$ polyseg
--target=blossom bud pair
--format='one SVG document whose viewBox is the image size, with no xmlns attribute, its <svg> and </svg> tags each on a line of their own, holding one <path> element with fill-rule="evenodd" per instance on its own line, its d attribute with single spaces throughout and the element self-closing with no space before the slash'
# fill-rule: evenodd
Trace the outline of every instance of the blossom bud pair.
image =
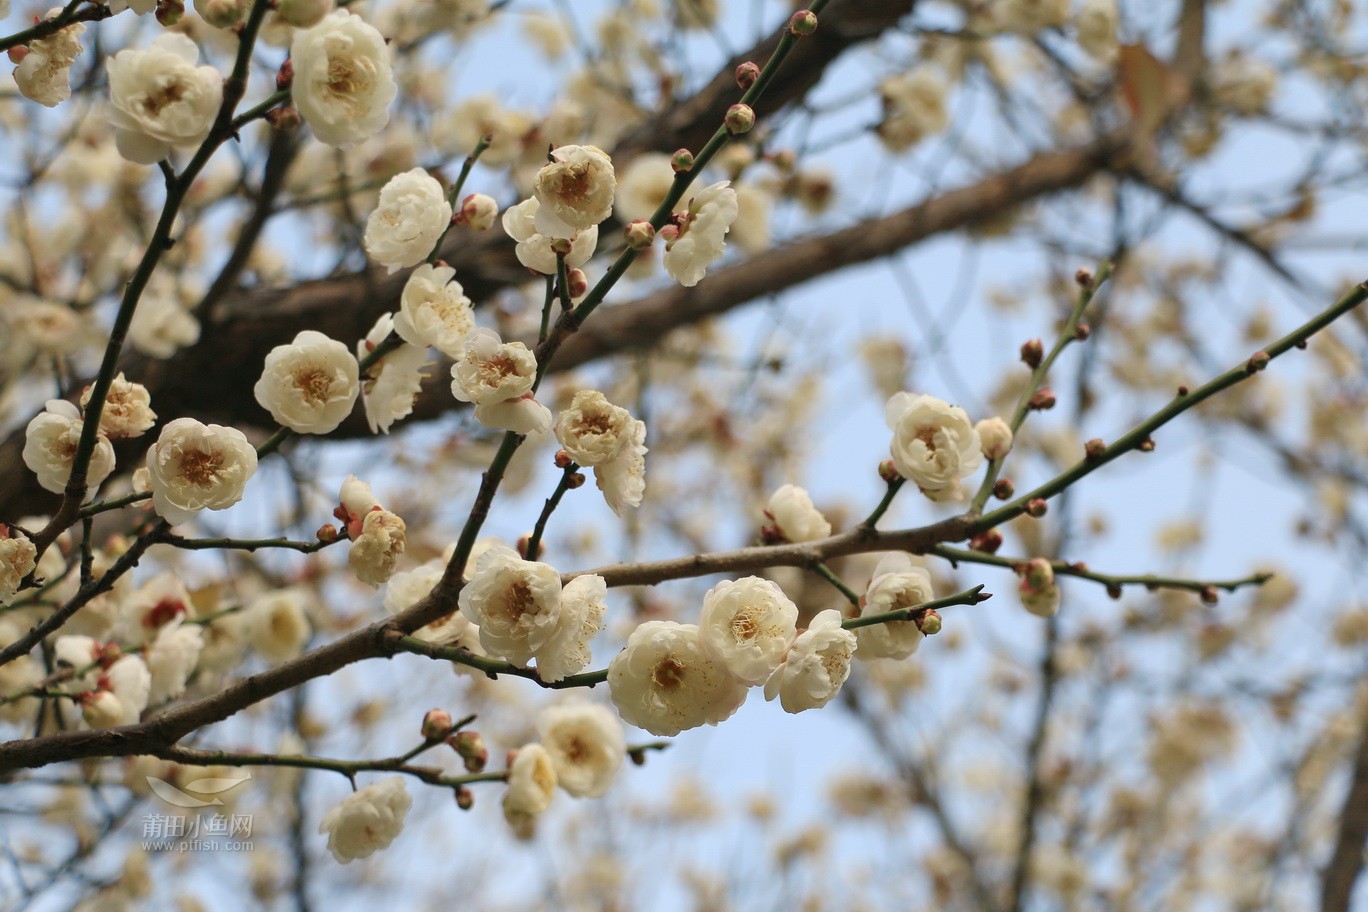
<svg viewBox="0 0 1368 912">
<path fill-rule="evenodd" d="M 1017 568 L 1017 572 L 1022 577 L 1018 590 L 1022 604 L 1028 612 L 1041 617 L 1050 617 L 1057 613 L 1060 605 L 1060 592 L 1056 583 L 1053 568 L 1049 561 L 1043 558 L 1034 558 Z"/>
</svg>

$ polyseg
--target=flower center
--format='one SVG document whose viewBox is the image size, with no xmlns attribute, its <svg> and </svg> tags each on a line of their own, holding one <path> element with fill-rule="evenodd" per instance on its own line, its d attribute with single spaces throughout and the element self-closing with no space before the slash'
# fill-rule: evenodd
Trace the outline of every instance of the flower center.
<svg viewBox="0 0 1368 912">
<path fill-rule="evenodd" d="M 168 106 L 181 100 L 185 94 L 185 87 L 180 81 L 172 82 L 149 94 L 142 100 L 142 106 L 145 113 L 151 116 L 157 116 Z"/>
<path fill-rule="evenodd" d="M 667 657 L 655 665 L 651 678 L 654 685 L 663 690 L 675 690 L 683 684 L 686 670 L 684 666 L 673 657 Z"/>
<path fill-rule="evenodd" d="M 934 455 L 937 449 L 936 436 L 936 432 L 934 428 L 930 427 L 925 427 L 916 434 L 915 438 L 924 444 L 929 452 Z"/>
<path fill-rule="evenodd" d="M 317 365 L 313 364 L 307 364 L 296 369 L 291 376 L 295 386 L 302 394 L 306 402 L 313 404 L 317 404 L 327 401 L 331 387 L 331 376 Z"/>
<path fill-rule="evenodd" d="M 179 468 L 179 475 L 191 484 L 202 488 L 207 487 L 217 480 L 218 474 L 224 463 L 223 453 L 200 450 L 189 450 L 182 453 Z"/>
<path fill-rule="evenodd" d="M 747 606 L 737 613 L 731 621 L 731 628 L 734 638 L 739 642 L 746 642 L 755 638 L 760 632 L 761 626 L 759 616 L 762 610 L 756 606 Z"/>
</svg>

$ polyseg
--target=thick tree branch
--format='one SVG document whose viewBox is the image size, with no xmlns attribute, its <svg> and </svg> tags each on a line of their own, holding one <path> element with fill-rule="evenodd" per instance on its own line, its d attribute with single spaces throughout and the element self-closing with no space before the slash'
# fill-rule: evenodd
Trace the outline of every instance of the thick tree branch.
<svg viewBox="0 0 1368 912">
<path fill-rule="evenodd" d="M 1355 886 L 1364 866 L 1365 845 L 1368 841 L 1368 724 L 1365 724 L 1357 744 L 1349 787 L 1340 814 L 1337 837 L 1330 859 L 1322 873 L 1321 912 L 1348 912 Z"/>
</svg>

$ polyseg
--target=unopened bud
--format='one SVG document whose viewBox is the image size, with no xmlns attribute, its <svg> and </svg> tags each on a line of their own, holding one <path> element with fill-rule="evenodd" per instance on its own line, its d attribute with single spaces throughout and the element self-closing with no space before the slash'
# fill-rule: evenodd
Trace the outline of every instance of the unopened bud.
<svg viewBox="0 0 1368 912">
<path fill-rule="evenodd" d="M 1095 461 L 1100 459 L 1105 455 L 1107 447 L 1104 441 L 1099 438 L 1094 438 L 1087 441 L 1084 446 L 1085 452 L 1085 458 L 1090 461 Z"/>
<path fill-rule="evenodd" d="M 785 173 L 793 171 L 796 166 L 797 158 L 796 152 L 791 149 L 779 149 L 765 156 L 776 168 Z"/>
<path fill-rule="evenodd" d="M 881 479 L 887 483 L 891 483 L 902 478 L 891 459 L 881 461 L 878 467 L 878 473 Z"/>
<path fill-rule="evenodd" d="M 668 251 L 680 235 L 680 229 L 675 223 L 667 223 L 662 227 L 658 233 L 665 245 Z"/>
<path fill-rule="evenodd" d="M 286 59 L 280 67 L 276 75 L 275 84 L 278 91 L 283 91 L 290 88 L 292 84 L 294 76 L 294 66 L 292 60 Z"/>
<path fill-rule="evenodd" d="M 589 289 L 589 282 L 587 276 L 581 269 L 574 268 L 567 271 L 567 287 L 569 295 L 572 301 L 577 301 L 585 296 Z"/>
<path fill-rule="evenodd" d="M 973 537 L 968 542 L 970 549 L 984 553 L 992 554 L 999 550 L 1004 540 L 1001 532 L 995 529 L 991 529 Z"/>
<path fill-rule="evenodd" d="M 482 737 L 478 732 L 470 731 L 461 731 L 447 738 L 447 742 L 463 760 L 466 770 L 471 773 L 478 773 L 483 771 L 488 761 L 488 752 Z"/>
<path fill-rule="evenodd" d="M 183 0 L 158 0 L 155 11 L 155 19 L 164 27 L 169 28 L 174 26 L 184 17 L 185 9 Z"/>
<path fill-rule="evenodd" d="M 940 632 L 942 628 L 942 621 L 941 617 L 937 611 L 933 609 L 929 609 L 920 615 L 915 621 L 921 633 L 925 636 L 932 636 Z"/>
<path fill-rule="evenodd" d="M 1122 586 L 1117 583 L 1109 583 L 1106 587 L 1106 592 L 1109 597 L 1114 600 L 1118 600 L 1122 597 L 1123 591 Z"/>
<path fill-rule="evenodd" d="M 737 66 L 735 72 L 735 76 L 738 86 L 743 90 L 748 89 L 755 83 L 760 73 L 760 67 L 755 63 L 751 61 L 746 61 Z"/>
<path fill-rule="evenodd" d="M 640 749 L 633 749 L 628 751 L 628 756 L 633 765 L 640 767 L 645 765 L 645 751 Z"/>
<path fill-rule="evenodd" d="M 336 526 L 329 524 L 324 524 L 317 530 L 316 535 L 317 541 L 328 543 L 335 542 L 339 536 L 339 532 Z"/>
<path fill-rule="evenodd" d="M 302 29 L 306 29 L 315 25 L 332 10 L 335 0 L 279 0 L 278 11 L 281 18 L 294 27 Z"/>
<path fill-rule="evenodd" d="M 1259 351 L 1252 355 L 1247 363 L 1246 368 L 1247 373 L 1252 374 L 1262 371 L 1267 367 L 1272 358 L 1264 351 Z"/>
<path fill-rule="evenodd" d="M 762 527 L 760 531 L 760 543 L 763 545 L 773 545 L 786 543 L 787 539 L 782 531 L 776 524 L 771 523 Z"/>
<path fill-rule="evenodd" d="M 10 61 L 15 64 L 19 64 L 30 52 L 29 48 L 23 45 L 18 45 L 8 48 L 7 55 Z"/>
<path fill-rule="evenodd" d="M 424 715 L 421 726 L 421 736 L 428 741 L 438 741 L 444 739 L 450 732 L 453 725 L 453 720 L 449 712 L 436 708 L 430 710 Z"/>
<path fill-rule="evenodd" d="M 1076 284 L 1085 289 L 1091 288 L 1094 280 L 1094 275 L 1091 269 L 1085 267 L 1077 270 L 1074 277 Z"/>
<path fill-rule="evenodd" d="M 1138 451 L 1147 453 L 1152 452 L 1156 446 L 1155 442 L 1152 437 L 1146 436 L 1137 446 Z"/>
<path fill-rule="evenodd" d="M 979 421 L 974 428 L 980 439 L 981 451 L 984 457 L 990 460 L 999 460 L 1003 458 L 1010 452 L 1013 442 L 1013 433 L 1007 422 L 997 416 Z"/>
<path fill-rule="evenodd" d="M 214 28 L 223 29 L 231 29 L 241 21 L 244 10 L 241 0 L 195 0 L 194 7 L 204 21 Z"/>
<path fill-rule="evenodd" d="M 1042 498 L 1034 498 L 1027 502 L 1025 510 L 1026 514 L 1034 518 L 1039 518 L 1044 516 L 1048 509 L 1047 502 Z"/>
<path fill-rule="evenodd" d="M 585 475 L 581 472 L 574 472 L 569 478 L 567 482 L 567 488 L 572 490 L 577 489 L 583 486 L 586 480 Z"/>
<path fill-rule="evenodd" d="M 671 159 L 671 165 L 674 172 L 679 173 L 687 172 L 691 171 L 694 165 L 694 156 L 688 149 L 682 148 L 674 152 Z"/>
<path fill-rule="evenodd" d="M 1084 341 L 1089 338 L 1091 331 L 1091 326 L 1087 321 L 1081 320 L 1076 323 L 1074 330 L 1074 338 L 1078 341 Z"/>
<path fill-rule="evenodd" d="M 626 242 L 631 249 L 639 251 L 651 247 L 654 241 L 656 232 L 653 226 L 647 221 L 643 219 L 637 219 L 628 223 L 624 230 Z"/>
<path fill-rule="evenodd" d="M 1054 407 L 1056 403 L 1056 398 L 1051 388 L 1047 387 L 1043 387 L 1033 393 L 1028 402 L 1028 408 L 1032 410 L 1048 410 Z"/>
<path fill-rule="evenodd" d="M 993 488 L 993 496 L 1000 500 L 1007 500 L 1014 496 L 1015 491 L 1014 486 L 1010 479 L 1003 478 L 996 481 Z"/>
<path fill-rule="evenodd" d="M 455 790 L 455 800 L 458 807 L 464 811 L 470 810 L 473 806 L 474 802 L 474 797 L 473 793 L 468 787 L 460 786 Z"/>
<path fill-rule="evenodd" d="M 521 558 L 525 560 L 529 559 L 529 551 L 531 544 L 531 533 L 524 533 L 518 540 L 515 547 L 518 554 Z"/>
<path fill-rule="evenodd" d="M 265 116 L 266 121 L 274 128 L 280 130 L 286 130 L 296 128 L 301 122 L 301 118 L 297 110 L 292 107 L 286 106 L 269 110 Z"/>
<path fill-rule="evenodd" d="M 1210 585 L 1202 587 L 1199 594 L 1202 603 L 1209 606 L 1216 605 L 1219 600 L 1219 593 L 1215 587 Z"/>
<path fill-rule="evenodd" d="M 554 456 L 554 463 L 556 467 L 563 470 L 569 467 L 573 462 L 573 460 L 565 449 L 562 448 L 557 450 Z"/>
<path fill-rule="evenodd" d="M 788 29 L 791 34 L 798 37 L 804 37 L 813 34 L 817 28 L 818 24 L 817 16 L 809 10 L 799 10 L 790 18 Z"/>
<path fill-rule="evenodd" d="M 496 200 L 486 194 L 474 193 L 465 197 L 461 209 L 464 224 L 474 230 L 481 231 L 488 230 L 495 222 L 498 212 L 498 205 Z"/>
<path fill-rule="evenodd" d="M 1039 339 L 1032 339 L 1022 345 L 1020 351 L 1020 360 L 1033 370 L 1041 364 L 1044 354 L 1042 341 Z"/>
<path fill-rule="evenodd" d="M 724 124 L 728 132 L 733 135 L 743 134 L 750 131 L 755 126 L 755 115 L 753 109 L 747 104 L 734 104 L 728 110 L 724 118 Z"/>
<path fill-rule="evenodd" d="M 1060 593 L 1055 581 L 1054 571 L 1050 562 L 1043 558 L 1034 558 L 1017 568 L 1017 572 L 1022 577 L 1018 590 L 1021 602 L 1028 612 L 1043 617 L 1048 617 L 1057 613 L 1060 603 Z"/>
</svg>

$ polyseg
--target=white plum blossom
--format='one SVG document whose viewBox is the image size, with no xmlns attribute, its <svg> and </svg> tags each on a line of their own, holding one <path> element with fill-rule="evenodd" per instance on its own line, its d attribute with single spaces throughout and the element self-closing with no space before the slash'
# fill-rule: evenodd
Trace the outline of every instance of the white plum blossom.
<svg viewBox="0 0 1368 912">
<path fill-rule="evenodd" d="M 479 628 L 481 645 L 490 654 L 518 664 L 526 664 L 559 633 L 562 610 L 560 576 L 549 564 L 522 560 L 511 548 L 495 545 L 479 557 L 473 577 L 460 591 L 458 602 L 462 614 Z"/>
<path fill-rule="evenodd" d="M 1040 617 L 1050 617 L 1058 613 L 1061 602 L 1061 592 L 1056 582 L 1053 566 L 1048 559 L 1036 557 L 1018 567 L 1017 571 L 1021 578 L 1018 588 L 1018 592 L 1022 605 L 1030 613 Z"/>
<path fill-rule="evenodd" d="M 650 218 L 666 197 L 674 183 L 675 175 L 669 155 L 659 152 L 647 152 L 636 156 L 624 170 L 618 184 L 614 204 L 614 213 L 618 221 L 625 225 L 633 220 Z"/>
<path fill-rule="evenodd" d="M 181 33 L 162 33 L 145 50 L 123 49 L 107 60 L 106 68 L 110 91 L 108 115 L 118 150 L 124 158 L 139 164 L 152 164 L 166 158 L 173 148 L 196 146 L 205 140 L 222 103 L 223 78 L 213 66 L 195 66 L 200 54 L 194 42 Z"/>
<path fill-rule="evenodd" d="M 551 160 L 538 171 L 534 185 L 534 196 L 540 204 L 534 216 L 536 232 L 544 236 L 555 238 L 574 238 L 577 232 L 594 227 L 609 217 L 612 211 L 616 183 L 613 165 L 607 153 L 597 147 L 584 145 L 563 145 L 550 154 Z"/>
<path fill-rule="evenodd" d="M 297 656 L 302 650 L 312 632 L 305 610 L 308 596 L 299 588 L 287 588 L 258 596 L 243 613 L 246 637 L 253 649 L 269 662 L 278 663 Z"/>
<path fill-rule="evenodd" d="M 18 591 L 22 580 L 35 570 L 36 547 L 24 534 L 15 529 L 0 524 L 0 606 L 7 605 L 13 600 Z"/>
<path fill-rule="evenodd" d="M 555 427 L 555 435 L 573 461 L 585 467 L 597 466 L 614 459 L 630 441 L 633 419 L 626 409 L 614 405 L 598 390 L 580 390 L 574 396 L 570 407 L 559 414 Z"/>
<path fill-rule="evenodd" d="M 365 516 L 374 510 L 382 509 L 370 485 L 353 475 L 348 475 L 342 484 L 339 497 L 339 506 L 333 514 L 344 523 L 347 536 L 352 539 L 359 537 L 362 532 Z"/>
<path fill-rule="evenodd" d="M 645 455 L 649 450 L 644 444 L 646 433 L 645 423 L 638 419 L 632 422 L 628 432 L 628 439 L 616 457 L 609 461 L 594 467 L 596 484 L 603 494 L 606 502 L 616 515 L 622 516 L 628 508 L 640 507 L 645 489 Z"/>
<path fill-rule="evenodd" d="M 497 201 L 492 197 L 478 192 L 467 196 L 462 202 L 458 217 L 459 223 L 467 226 L 473 230 L 482 231 L 487 230 L 492 227 L 499 214 Z"/>
<path fill-rule="evenodd" d="M 665 621 L 649 621 L 637 627 L 629 637 L 624 649 L 610 662 L 607 675 L 611 699 L 624 721 L 659 736 L 672 736 L 704 724 L 715 725 L 732 716 L 745 700 L 748 687 L 702 649 L 698 626 Z"/>
<path fill-rule="evenodd" d="M 721 581 L 705 595 L 699 623 L 701 646 L 707 654 L 725 666 L 732 675 L 746 684 L 763 684 L 783 660 L 796 635 L 797 607 L 773 581 L 753 576 L 734 581 Z"/>
<path fill-rule="evenodd" d="M 536 198 L 532 197 L 506 210 L 502 216 L 501 223 L 506 233 L 516 242 L 515 253 L 520 263 L 533 271 L 546 275 L 555 275 L 557 271 L 557 257 L 552 248 L 553 238 L 538 232 L 535 219 L 541 205 Z M 567 268 L 578 268 L 590 259 L 595 252 L 598 236 L 598 229 L 596 225 L 576 233 L 571 243 L 571 248 L 565 259 Z"/>
<path fill-rule="evenodd" d="M 127 380 L 121 371 L 115 376 L 107 393 L 100 418 L 100 430 L 111 439 L 139 437 L 155 424 L 156 414 L 150 409 L 150 392 L 141 384 Z M 94 387 L 87 387 L 80 398 L 81 409 L 87 408 Z"/>
<path fill-rule="evenodd" d="M 923 568 L 914 565 L 907 554 L 896 552 L 885 555 L 876 566 L 865 595 L 862 616 L 875 615 L 912 607 L 936 599 L 929 573 Z M 885 658 L 904 659 L 915 652 L 925 637 L 914 620 L 873 624 L 856 628 L 857 657 L 861 659 Z"/>
<path fill-rule="evenodd" d="M 473 416 L 483 425 L 492 429 L 504 430 L 525 436 L 541 437 L 549 433 L 552 426 L 553 416 L 549 409 L 538 401 L 529 393 L 521 397 L 487 405 L 476 405 Z"/>
<path fill-rule="evenodd" d="M 453 280 L 455 271 L 452 267 L 421 264 L 411 273 L 402 292 L 400 311 L 394 316 L 394 330 L 407 342 L 415 346 L 435 348 L 453 359 L 463 357 L 466 339 L 475 328 L 472 301 L 466 296 L 460 283 Z"/>
<path fill-rule="evenodd" d="M 184 692 L 187 682 L 197 663 L 204 644 L 202 625 L 181 623 L 182 619 L 176 621 L 162 628 L 148 650 L 146 660 L 151 676 L 149 702 L 156 704 L 178 697 Z"/>
<path fill-rule="evenodd" d="M 832 528 L 828 520 L 815 508 L 807 490 L 792 484 L 785 484 L 776 490 L 770 498 L 766 511 L 785 540 L 795 543 L 817 540 L 830 536 Z"/>
<path fill-rule="evenodd" d="M 329 13 L 333 10 L 334 0 L 280 0 L 278 10 L 280 17 L 294 27 L 301 29 L 308 29 L 314 27 Z"/>
<path fill-rule="evenodd" d="M 425 348 L 403 343 L 367 369 L 362 385 L 362 398 L 368 424 L 372 432 L 388 433 L 391 424 L 411 413 L 414 401 L 421 390 L 423 368 L 427 363 L 427 353 Z M 357 343 L 357 359 L 362 360 L 389 336 L 395 325 L 391 313 L 381 315 L 366 337 Z"/>
<path fill-rule="evenodd" d="M 545 644 L 535 651 L 538 675 L 545 682 L 556 682 L 581 671 L 588 665 L 590 658 L 590 644 L 594 636 L 602 629 L 606 606 L 606 584 L 602 577 L 590 573 L 575 578 L 565 585 L 560 596 L 560 614 L 555 631 Z"/>
<path fill-rule="evenodd" d="M 173 525 L 186 522 L 203 509 L 223 510 L 242 500 L 246 484 L 257 469 L 257 454 L 243 433 L 237 429 L 213 424 L 206 425 L 192 418 L 179 418 L 164 426 L 157 441 L 147 452 L 147 465 L 156 513 Z"/>
<path fill-rule="evenodd" d="M 896 471 L 928 494 L 947 493 L 952 497 L 958 493 L 960 480 L 976 471 L 982 463 L 982 446 L 978 435 L 964 410 L 930 396 L 899 392 L 890 398 L 885 408 L 886 423 L 892 432 L 891 457 Z"/>
<path fill-rule="evenodd" d="M 707 267 L 723 255 L 725 248 L 725 237 L 739 212 L 736 193 L 726 180 L 703 189 L 691 201 L 679 227 L 679 234 L 671 241 L 667 241 L 664 263 L 667 273 L 684 287 L 693 287 L 704 277 Z"/>
<path fill-rule="evenodd" d="M 779 697 L 782 708 L 790 714 L 824 706 L 834 698 L 850 673 L 851 661 L 857 647 L 857 638 L 855 634 L 842 628 L 841 613 L 835 609 L 828 609 L 818 613 L 808 628 L 798 635 L 783 664 L 770 676 L 765 685 L 765 697 L 768 702 Z"/>
<path fill-rule="evenodd" d="M 100 675 L 98 690 L 83 695 L 81 701 L 83 717 L 91 729 L 136 724 L 148 704 L 151 685 L 151 675 L 144 660 L 138 656 L 128 655 L 119 659 Z"/>
<path fill-rule="evenodd" d="M 496 332 L 481 327 L 468 336 L 462 357 L 452 367 L 452 394 L 459 400 L 483 406 L 517 398 L 530 391 L 535 381 L 537 365 L 533 353 L 521 342 L 503 343 Z"/>
<path fill-rule="evenodd" d="M 534 817 L 547 810 L 554 796 L 557 783 L 557 773 L 549 752 L 541 744 L 531 743 L 519 748 L 508 772 L 508 789 L 503 798 L 503 810 L 510 823 L 516 823 L 518 818 Z"/>
<path fill-rule="evenodd" d="M 328 834 L 328 847 L 335 859 L 342 863 L 369 857 L 377 851 L 390 845 L 403 829 L 404 821 L 413 801 L 407 792 L 403 777 L 393 776 L 364 787 L 351 794 L 324 816 L 317 832 Z"/>
<path fill-rule="evenodd" d="M 385 40 L 378 30 L 347 10 L 338 10 L 320 20 L 312 27 L 297 31 L 290 46 L 293 67 L 292 100 L 301 117 L 321 142 L 334 147 L 346 149 L 379 133 L 389 121 L 389 107 L 398 93 Z"/>
<path fill-rule="evenodd" d="M 156 574 L 123 599 L 120 608 L 120 629 L 123 640 L 129 643 L 140 644 L 152 639 L 157 632 L 187 616 L 192 606 L 191 596 L 185 584 L 175 572 L 169 570 Z"/>
<path fill-rule="evenodd" d="M 128 331 L 128 342 L 136 351 L 153 358 L 166 359 L 174 355 L 179 349 L 195 344 L 200 338 L 201 328 L 199 322 L 174 295 L 150 287 L 139 302 Z"/>
<path fill-rule="evenodd" d="M 396 175 L 381 188 L 377 207 L 368 218 L 364 238 L 364 246 L 371 259 L 386 267 L 389 273 L 418 264 L 427 258 L 450 223 L 452 210 L 440 183 L 423 169 L 415 168 Z"/>
<path fill-rule="evenodd" d="M 360 581 L 375 588 L 389 579 L 406 547 L 406 525 L 402 518 L 387 510 L 379 509 L 370 511 L 364 515 L 361 534 L 353 540 L 348 555 L 349 564 Z"/>
<path fill-rule="evenodd" d="M 44 411 L 32 419 L 27 426 L 25 445 L 21 454 L 25 465 L 37 475 L 39 485 L 46 490 L 58 494 L 62 493 L 70 476 L 83 427 L 80 410 L 70 401 L 53 399 L 46 402 Z M 112 445 L 102 433 L 97 433 L 96 440 L 87 468 L 87 495 L 95 490 L 112 472 L 115 466 L 115 457 Z"/>
<path fill-rule="evenodd" d="M 546 750 L 556 773 L 559 786 L 574 797 L 599 797 L 607 792 L 625 759 L 625 740 L 622 725 L 618 718 L 606 707 L 580 700 L 548 705 L 538 714 L 537 727 L 540 743 Z"/>
<path fill-rule="evenodd" d="M 877 129 L 878 136 L 885 147 L 894 152 L 904 151 L 928 136 L 941 132 L 948 124 L 949 116 L 946 99 L 948 87 L 943 76 L 930 66 L 922 65 L 888 79 L 881 84 L 880 91 L 883 104 L 883 118 Z"/>
<path fill-rule="evenodd" d="M 30 41 L 27 46 L 28 52 L 13 71 L 15 83 L 24 96 L 47 107 L 54 107 L 71 96 L 70 69 L 83 49 L 80 39 L 86 28 L 84 23 L 76 22 L 61 29 L 47 37 Z M 61 7 L 56 7 L 48 12 L 49 19 L 61 12 Z"/>
<path fill-rule="evenodd" d="M 277 423 L 298 433 L 325 434 L 335 429 L 350 413 L 360 392 L 358 363 L 344 344 L 317 331 L 305 330 L 298 333 L 291 343 L 273 348 L 266 357 L 262 374 L 252 389 L 256 400 Z"/>
</svg>

